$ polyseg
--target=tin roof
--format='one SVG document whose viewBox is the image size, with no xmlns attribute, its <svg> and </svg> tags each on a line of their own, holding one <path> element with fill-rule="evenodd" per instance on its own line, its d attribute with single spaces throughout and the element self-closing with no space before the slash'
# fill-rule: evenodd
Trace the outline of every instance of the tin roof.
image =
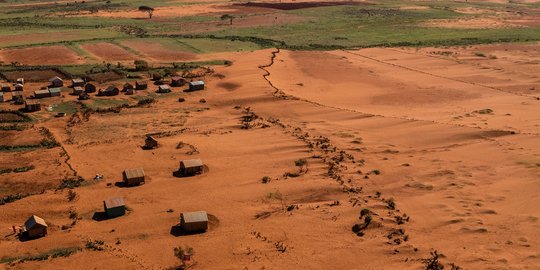
<svg viewBox="0 0 540 270">
<path fill-rule="evenodd" d="M 159 89 L 170 89 L 170 86 L 165 84 L 166 85 L 159 85 Z"/>
<path fill-rule="evenodd" d="M 147 82 L 143 81 L 136 81 L 135 83 L 139 85 L 147 85 Z"/>
<path fill-rule="evenodd" d="M 48 94 L 50 93 L 49 90 L 38 90 L 34 91 L 34 94 Z"/>
<path fill-rule="evenodd" d="M 192 159 L 188 160 L 182 160 L 181 163 L 185 165 L 183 166 L 187 168 L 192 167 L 196 167 L 203 166 L 203 164 L 202 160 L 198 159 Z"/>
<path fill-rule="evenodd" d="M 47 90 L 51 93 L 60 93 L 61 91 L 61 89 L 59 88 L 50 88 Z"/>
<path fill-rule="evenodd" d="M 33 215 L 25 222 L 25 226 L 27 230 L 32 228 L 33 227 L 38 224 L 44 226 L 44 227 L 48 227 L 48 226 L 44 220 L 44 219 L 35 215 Z"/>
<path fill-rule="evenodd" d="M 204 222 L 208 222 L 208 218 L 207 213 L 206 211 L 196 211 L 194 212 L 186 212 L 181 214 L 181 216 L 183 219 L 185 223 Z"/>
<path fill-rule="evenodd" d="M 25 103 L 27 105 L 33 105 L 40 104 L 40 102 L 36 100 L 26 100 Z"/>
<path fill-rule="evenodd" d="M 56 80 L 64 81 L 62 79 L 57 76 L 54 77 L 50 79 L 49 78 L 49 82 L 52 82 Z"/>
<path fill-rule="evenodd" d="M 144 177 L 145 175 L 143 168 L 135 168 L 133 169 L 128 169 L 124 171 L 125 174 L 128 179 L 135 178 Z"/>
<path fill-rule="evenodd" d="M 71 82 L 78 83 L 84 83 L 84 80 L 81 78 L 76 78 L 71 80 L 73 81 Z"/>
<path fill-rule="evenodd" d="M 111 198 L 104 200 L 105 209 L 106 208 L 108 209 L 122 206 L 125 206 L 124 199 L 121 197 L 117 197 L 115 198 Z"/>
<path fill-rule="evenodd" d="M 23 95 L 23 91 L 13 91 L 12 94 L 12 96 L 22 96 Z"/>
<path fill-rule="evenodd" d="M 77 86 L 73 88 L 73 90 L 78 91 L 84 91 L 84 88 L 79 86 Z"/>
<path fill-rule="evenodd" d="M 192 82 L 189 82 L 190 85 L 204 85 L 205 84 L 204 81 L 196 81 Z"/>
</svg>

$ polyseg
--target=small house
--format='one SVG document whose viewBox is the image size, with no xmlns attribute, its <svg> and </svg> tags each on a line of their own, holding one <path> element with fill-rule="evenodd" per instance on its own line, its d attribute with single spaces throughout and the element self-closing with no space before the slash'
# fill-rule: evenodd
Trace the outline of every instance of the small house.
<svg viewBox="0 0 540 270">
<path fill-rule="evenodd" d="M 82 95 L 80 94 L 84 93 L 84 88 L 80 86 L 77 86 L 73 87 L 73 89 L 72 94 L 75 95 Z"/>
<path fill-rule="evenodd" d="M 136 81 L 135 84 L 135 89 L 138 90 L 143 90 L 147 89 L 148 85 L 147 86 L 147 82 L 140 81 Z"/>
<path fill-rule="evenodd" d="M 49 97 L 51 96 L 51 92 L 50 94 L 49 90 L 37 90 L 35 91 L 34 92 L 34 98 L 44 98 Z"/>
<path fill-rule="evenodd" d="M 175 76 L 171 78 L 171 86 L 174 87 L 180 87 L 185 85 L 186 81 L 185 79 L 179 76 Z"/>
<path fill-rule="evenodd" d="M 153 81 L 157 81 L 162 80 L 162 75 L 157 73 L 153 73 L 152 75 L 152 79 Z"/>
<path fill-rule="evenodd" d="M 80 94 L 79 95 L 78 99 L 81 100 L 86 100 L 90 99 L 90 97 L 88 93 L 84 92 Z"/>
<path fill-rule="evenodd" d="M 145 140 L 145 144 L 144 148 L 147 149 L 153 149 L 157 147 L 158 146 L 158 142 L 155 138 L 151 136 L 147 136 L 147 138 Z"/>
<path fill-rule="evenodd" d="M 16 91 L 23 91 L 24 87 L 23 84 L 18 83 L 14 85 L 15 92 Z"/>
<path fill-rule="evenodd" d="M 33 100 L 26 100 L 25 103 L 25 109 L 27 112 L 31 112 L 40 111 L 41 109 L 41 105 L 39 101 Z"/>
<path fill-rule="evenodd" d="M 108 219 L 109 218 L 113 218 L 125 215 L 125 206 L 124 199 L 121 197 L 117 197 L 115 198 L 111 198 L 107 199 L 103 202 L 104 204 L 104 211 Z"/>
<path fill-rule="evenodd" d="M 128 89 L 125 91 L 125 95 L 133 95 L 134 93 L 134 89 Z"/>
<path fill-rule="evenodd" d="M 202 81 L 196 81 L 194 82 L 190 82 L 188 83 L 189 87 L 189 91 L 205 90 L 205 83 Z"/>
<path fill-rule="evenodd" d="M 76 79 L 72 79 L 72 87 L 83 87 L 85 85 L 85 81 L 81 78 L 74 78 Z"/>
<path fill-rule="evenodd" d="M 19 84 L 23 84 L 24 86 L 25 80 L 24 82 L 24 78 L 17 78 L 16 83 Z"/>
<path fill-rule="evenodd" d="M 204 166 L 203 162 L 199 159 L 189 159 L 191 160 L 186 160 L 180 161 L 180 165 L 179 172 L 182 176 L 192 176 L 197 174 L 201 174 L 203 171 Z"/>
<path fill-rule="evenodd" d="M 24 227 L 22 229 L 21 233 L 31 239 L 42 237 L 46 235 L 47 235 L 47 230 L 48 226 L 44 220 L 44 219 L 35 215 L 32 215 L 25 223 Z"/>
<path fill-rule="evenodd" d="M 2 92 L 11 92 L 11 86 L 8 84 L 0 84 L 0 88 Z"/>
<path fill-rule="evenodd" d="M 132 91 L 134 88 L 134 87 L 131 83 L 127 83 L 127 81 L 123 86 L 123 90 L 121 91 L 125 92 L 126 92 L 126 91 L 131 89 Z"/>
<path fill-rule="evenodd" d="M 87 83 L 84 87 L 84 91 L 87 93 L 92 93 L 96 92 L 96 87 L 95 85 L 91 83 Z"/>
<path fill-rule="evenodd" d="M 4 93 L 2 92 L 0 92 L 0 102 L 4 102 Z"/>
<path fill-rule="evenodd" d="M 15 91 L 13 92 L 12 93 L 12 100 L 14 103 L 19 105 L 24 104 L 24 99 L 23 92 L 21 91 Z"/>
<path fill-rule="evenodd" d="M 171 92 L 170 86 L 165 84 L 166 85 L 159 85 L 158 88 L 157 92 L 160 93 L 167 93 Z"/>
<path fill-rule="evenodd" d="M 57 96 L 61 96 L 61 89 L 59 88 L 49 88 L 48 91 L 50 92 L 50 96 L 52 97 Z"/>
<path fill-rule="evenodd" d="M 194 212 L 187 212 L 181 213 L 180 217 L 180 221 L 181 229 L 186 232 L 203 232 L 207 230 L 208 228 L 208 216 L 206 212 L 204 211 L 196 211 Z"/>
<path fill-rule="evenodd" d="M 49 81 L 51 86 L 54 87 L 62 87 L 63 85 L 63 80 L 60 78 L 56 76 L 56 77 L 51 78 Z"/>
<path fill-rule="evenodd" d="M 145 182 L 145 174 L 143 168 L 137 168 L 133 169 L 129 169 L 124 171 L 123 174 L 123 180 L 125 185 L 128 186 L 132 186 L 139 185 Z"/>
<path fill-rule="evenodd" d="M 103 96 L 113 96 L 118 95 L 120 91 L 119 90 L 117 87 L 113 86 L 109 86 L 104 90 L 100 89 L 98 93 L 98 95 Z"/>
</svg>

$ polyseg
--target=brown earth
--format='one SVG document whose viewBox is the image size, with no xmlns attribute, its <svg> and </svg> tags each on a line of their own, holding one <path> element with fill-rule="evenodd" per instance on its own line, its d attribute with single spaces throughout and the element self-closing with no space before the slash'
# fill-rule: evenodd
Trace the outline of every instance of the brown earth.
<svg viewBox="0 0 540 270">
<path fill-rule="evenodd" d="M 74 51 L 64 46 L 56 45 L 58 46 L 46 46 L 16 49 L 6 49 L 0 50 L 0 60 L 6 63 L 17 62 L 21 64 L 34 64 L 39 63 L 42 65 L 59 65 L 68 63 L 73 65 L 84 63 L 84 59 L 76 54 Z"/>
<path fill-rule="evenodd" d="M 100 42 L 98 43 L 93 43 L 85 44 L 81 45 L 82 48 L 97 57 L 104 61 L 131 61 L 139 58 L 136 56 L 122 48 L 114 44 L 105 42 Z"/>
<path fill-rule="evenodd" d="M 484 46 L 461 48 L 377 48 L 348 51 L 309 52 L 264 50 L 255 52 L 226 53 L 233 65 L 214 68 L 221 76 L 207 76 L 207 90 L 187 93 L 174 89 L 173 93 L 157 96 L 157 103 L 113 113 L 95 114 L 73 118 L 54 118 L 46 110 L 33 115 L 52 131 L 70 158 L 58 159 L 60 166 L 71 165 L 78 175 L 90 181 L 97 174 L 104 174 L 104 180 L 75 189 L 79 198 L 69 203 L 66 198 L 67 191 L 50 191 L 0 206 L 0 225 L 5 236 L 0 243 L 0 258 L 40 253 L 55 248 L 74 246 L 84 247 L 87 240 L 104 240 L 104 252 L 85 249 L 70 257 L 1 265 L 8 269 L 76 269 L 99 268 L 130 269 L 165 269 L 181 262 L 173 255 L 173 247 L 194 247 L 192 269 L 425 269 L 421 260 L 428 257 L 432 249 L 444 254 L 441 260 L 449 270 L 452 262 L 465 269 L 534 269 L 540 262 L 537 251 L 540 240 L 538 232 L 540 210 L 536 206 L 540 174 L 539 105 L 537 90 L 521 90 L 525 85 L 540 89 L 533 62 L 540 56 L 538 44 Z M 171 227 L 177 224 L 181 211 L 206 210 L 214 216 L 207 234 L 177 235 Z M 20 225 L 31 213 L 44 217 L 50 225 L 49 236 L 21 243 L 10 233 L 12 225 Z M 111 220 L 93 221 L 94 212 L 102 211 L 102 200 L 114 196 L 123 196 L 129 207 L 127 215 Z M 182 159 L 202 158 L 209 169 L 205 174 L 187 178 L 177 178 L 172 175 Z M 123 169 L 143 167 L 149 178 L 144 185 L 131 188 L 116 187 Z M 368 209 L 373 220 L 360 237 L 351 231 L 362 209 Z M 51 182 L 58 177 L 39 172 L 35 170 L 17 175 L 23 181 L 34 179 Z M 145 134 L 154 133 L 161 146 L 153 150 L 142 150 Z M 80 217 L 72 228 L 61 230 L 62 225 L 70 224 L 69 211 L 76 211 Z M 0 158 L 23 164 L 21 157 L 9 155 Z M 476 56 L 475 51 L 498 55 L 494 58 Z M 55 168 L 52 172 L 70 175 L 68 170 Z M 150 95 L 152 90 L 136 92 L 138 96 Z M 64 100 L 76 99 L 67 95 Z"/>
<path fill-rule="evenodd" d="M 15 82 L 19 78 L 24 78 L 26 82 L 48 82 L 49 79 L 58 76 L 62 78 L 66 76 L 55 70 L 48 69 L 50 70 L 35 70 L 21 71 L 17 71 L 1 72 L 2 76 L 6 78 L 8 81 Z M 40 64 L 37 62 L 32 62 L 32 64 Z"/>
</svg>

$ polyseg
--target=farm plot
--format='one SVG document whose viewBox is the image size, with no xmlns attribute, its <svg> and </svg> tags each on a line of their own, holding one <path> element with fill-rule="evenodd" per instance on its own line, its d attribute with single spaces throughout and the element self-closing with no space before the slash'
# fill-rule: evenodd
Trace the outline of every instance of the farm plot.
<svg viewBox="0 0 540 270">
<path fill-rule="evenodd" d="M 152 59 L 156 61 L 165 61 L 169 62 L 178 61 L 189 61 L 198 59 L 194 53 L 194 49 L 170 39 L 143 39 L 145 40 L 138 39 L 134 39 L 130 40 L 125 40 L 120 43 L 132 49 L 139 52 L 145 56 Z"/>
<path fill-rule="evenodd" d="M 137 57 L 128 51 L 114 44 L 106 42 L 101 42 L 95 43 L 84 44 L 80 47 L 85 50 L 104 61 L 129 61 L 137 59 Z"/>
<path fill-rule="evenodd" d="M 7 49 L 0 51 L 0 61 L 7 63 L 16 63 L 28 65 L 51 65 L 74 64 L 80 64 L 84 63 L 84 59 L 72 50 L 64 46 L 56 45 L 54 46 L 46 46 L 16 49 Z"/>
</svg>

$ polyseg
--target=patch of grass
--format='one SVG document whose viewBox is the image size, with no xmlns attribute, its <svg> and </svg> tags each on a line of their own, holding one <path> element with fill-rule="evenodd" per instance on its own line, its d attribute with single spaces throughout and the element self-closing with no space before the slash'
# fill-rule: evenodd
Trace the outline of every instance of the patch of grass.
<svg viewBox="0 0 540 270">
<path fill-rule="evenodd" d="M 267 199 L 271 199 L 282 200 L 283 198 L 283 197 L 282 193 L 278 190 L 277 190 L 273 192 L 269 192 L 266 196 Z"/>
<path fill-rule="evenodd" d="M 66 247 L 54 249 L 41 253 L 33 255 L 28 255 L 13 257 L 5 257 L 0 259 L 0 263 L 6 263 L 17 262 L 21 263 L 27 261 L 40 261 L 47 260 L 50 258 L 68 257 L 82 250 L 80 247 Z"/>
<path fill-rule="evenodd" d="M 474 55 L 480 57 L 486 57 L 486 55 L 482 52 L 474 52 Z"/>
<path fill-rule="evenodd" d="M 492 109 L 486 108 L 487 109 L 483 109 L 475 111 L 473 112 L 480 114 L 492 114 L 494 111 Z"/>
<path fill-rule="evenodd" d="M 13 172 L 16 173 L 20 173 L 29 171 L 34 169 L 36 168 L 32 165 L 28 166 L 14 168 L 10 168 L 0 169 L 0 174 L 4 174 Z"/>
<path fill-rule="evenodd" d="M 78 108 L 77 104 L 76 103 L 72 101 L 67 101 L 69 102 L 64 102 L 57 104 L 55 104 L 51 107 L 53 107 L 53 111 L 62 113 L 71 114 L 76 113 Z"/>
</svg>

